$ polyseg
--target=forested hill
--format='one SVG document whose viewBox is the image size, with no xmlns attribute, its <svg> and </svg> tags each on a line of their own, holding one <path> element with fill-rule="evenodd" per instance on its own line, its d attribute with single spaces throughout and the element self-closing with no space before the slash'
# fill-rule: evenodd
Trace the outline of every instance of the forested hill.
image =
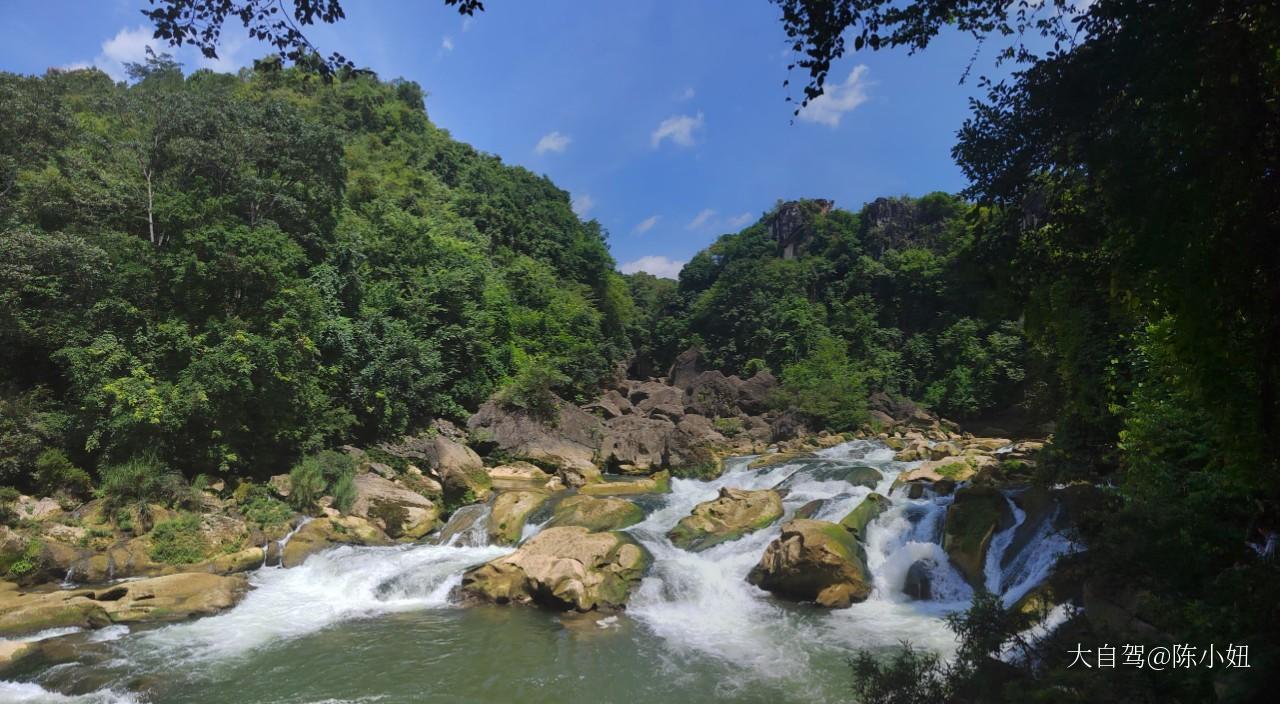
<svg viewBox="0 0 1280 704">
<path fill-rule="evenodd" d="M 625 352 L 630 300 L 596 222 L 579 222 L 566 194 L 548 180 L 455 141 L 428 119 L 420 86 L 351 71 L 328 84 L 307 71 L 266 61 L 235 76 L 199 70 L 185 77 L 180 67 L 163 57 L 134 66 L 128 86 L 91 69 L 27 77 L 0 73 L 0 427 L 0 483 L 25 482 L 35 455 L 49 446 L 62 448 L 87 467 L 150 451 L 184 472 L 278 470 L 299 454 L 339 442 L 394 436 L 436 417 L 463 417 L 505 380 L 525 377 L 548 381 L 568 396 L 591 388 Z"/>
<path fill-rule="evenodd" d="M 792 388 L 804 386 L 803 376 L 813 377 L 815 395 L 823 397 L 826 407 L 812 411 L 835 428 L 857 417 L 868 392 L 881 391 L 918 400 L 955 419 L 972 420 L 1015 412 L 1022 422 L 1043 412 L 1046 390 L 1035 356 L 1029 351 L 1020 322 L 1022 299 L 985 277 L 973 226 L 982 213 L 958 197 L 936 192 L 921 198 L 880 198 L 855 212 L 839 209 L 830 201 L 814 200 L 782 203 L 743 231 L 723 236 L 684 266 L 678 285 L 642 274 L 629 277 L 644 332 L 637 338 L 638 364 L 650 370 L 662 370 L 680 350 L 695 345 L 725 371 L 747 375 L 764 366 L 782 374 Z M 845 383 L 846 399 L 836 399 L 836 383 Z"/>
</svg>

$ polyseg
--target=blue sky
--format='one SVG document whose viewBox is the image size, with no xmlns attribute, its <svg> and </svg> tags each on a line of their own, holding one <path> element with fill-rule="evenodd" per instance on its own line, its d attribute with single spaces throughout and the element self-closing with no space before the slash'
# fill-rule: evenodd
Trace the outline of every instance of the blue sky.
<svg viewBox="0 0 1280 704">
<path fill-rule="evenodd" d="M 946 36 L 915 57 L 899 51 L 851 56 L 833 68 L 829 96 L 793 122 L 783 83 L 790 59 L 776 8 L 765 0 L 582 2 L 489 0 L 486 12 L 466 20 L 436 0 L 345 0 L 347 21 L 307 32 L 324 51 L 338 51 L 387 78 L 406 77 L 425 87 L 430 118 L 461 140 L 549 177 L 572 194 L 580 216 L 598 219 L 609 232 L 611 249 L 625 272 L 641 268 L 672 277 L 682 262 L 725 232 L 738 231 L 782 199 L 824 196 L 851 210 L 878 196 L 960 190 L 965 183 L 949 152 L 976 85 L 958 83 L 976 45 L 966 36 Z M 140 59 L 148 43 L 160 50 L 140 13 L 146 0 L 6 0 L 0 4 L 0 70 L 38 74 L 49 68 L 93 64 L 121 78 L 121 62 Z M 189 49 L 174 52 L 188 66 L 233 70 L 268 52 L 236 31 L 227 35 L 219 62 L 210 62 Z M 991 69 L 991 57 L 980 55 L 975 72 Z"/>
</svg>

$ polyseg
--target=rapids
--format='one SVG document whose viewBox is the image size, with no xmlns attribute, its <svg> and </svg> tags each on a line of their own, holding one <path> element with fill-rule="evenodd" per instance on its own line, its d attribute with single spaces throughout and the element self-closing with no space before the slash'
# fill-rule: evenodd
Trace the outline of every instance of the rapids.
<svg viewBox="0 0 1280 704">
<path fill-rule="evenodd" d="M 868 527 L 865 556 L 875 584 L 871 598 L 846 610 L 827 611 L 781 601 L 744 581 L 782 523 L 696 554 L 675 548 L 664 535 L 698 503 L 714 498 L 721 487 L 752 489 L 785 486 L 785 520 L 810 501 L 822 501 L 814 518 L 838 521 L 872 490 L 842 481 L 839 470 L 868 465 L 884 474 L 875 491 L 888 496 L 896 475 L 915 464 L 894 462 L 892 451 L 877 442 L 855 441 L 817 452 L 816 456 L 758 470 L 748 469 L 751 457 L 734 459 L 716 480 L 673 479 L 671 494 L 635 498 L 648 515 L 629 530 L 654 556 L 653 566 L 621 616 L 559 616 L 538 609 L 494 606 L 461 607 L 456 593 L 464 570 L 514 549 L 486 545 L 487 508 L 465 507 L 434 538 L 419 544 L 377 548 L 338 547 L 315 555 L 296 568 L 263 567 L 250 575 L 252 590 L 239 605 L 221 614 L 186 623 L 132 630 L 117 626 L 94 632 L 48 632 L 42 636 L 71 655 L 52 662 L 31 658 L 0 682 L 0 702 L 121 703 L 497 702 L 848 701 L 848 655 L 857 648 L 889 648 L 905 640 L 948 656 L 956 645 L 941 617 L 966 606 L 973 594 L 938 545 L 949 497 L 891 495 L 892 506 Z M 1011 501 L 1016 525 L 996 536 L 986 564 L 986 584 L 1010 605 L 1046 576 L 1054 561 L 1072 546 L 1046 522 L 1019 549 L 1007 555 L 1024 516 Z M 933 601 L 911 601 L 902 591 L 909 567 L 920 560 L 928 567 Z M 525 539 L 539 531 L 548 516 L 533 514 L 524 532 Z"/>
</svg>

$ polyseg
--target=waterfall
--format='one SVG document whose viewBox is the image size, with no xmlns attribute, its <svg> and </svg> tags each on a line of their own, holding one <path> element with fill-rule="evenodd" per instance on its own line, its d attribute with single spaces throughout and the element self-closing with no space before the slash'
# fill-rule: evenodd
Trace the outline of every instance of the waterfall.
<svg viewBox="0 0 1280 704">
<path fill-rule="evenodd" d="M 482 547 L 489 544 L 488 525 L 492 507 L 487 504 L 476 504 L 460 507 L 451 515 L 449 520 L 433 538 L 432 542 L 439 545 L 462 547 Z"/>
</svg>

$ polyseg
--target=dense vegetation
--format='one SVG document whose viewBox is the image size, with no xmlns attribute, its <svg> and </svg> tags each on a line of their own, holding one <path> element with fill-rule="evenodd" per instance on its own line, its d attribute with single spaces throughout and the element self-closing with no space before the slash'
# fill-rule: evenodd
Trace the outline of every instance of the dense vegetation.
<svg viewBox="0 0 1280 704">
<path fill-rule="evenodd" d="M 970 420 L 1020 406 L 1023 417 L 1033 416 L 1040 386 L 1028 381 L 1028 367 L 1035 367 L 1020 322 L 1020 300 L 995 286 L 978 268 L 973 222 L 985 213 L 957 197 L 937 193 L 920 198 L 878 199 L 857 213 L 827 208 L 816 201 L 780 205 L 755 224 L 736 234 L 724 235 L 690 261 L 681 272 L 678 286 L 663 287 L 643 273 L 630 277 L 638 311 L 636 347 L 644 365 L 662 369 L 681 348 L 698 345 L 715 365 L 746 376 L 763 367 L 780 373 L 790 394 L 784 399 L 831 429 L 846 429 L 865 419 L 859 410 L 870 390 L 917 400 L 954 419 Z M 779 235 L 797 246 L 785 251 Z"/>
<path fill-rule="evenodd" d="M 596 222 L 579 222 L 565 193 L 542 178 L 460 144 L 429 122 L 418 85 L 350 71 L 329 82 L 269 60 L 237 76 L 198 71 L 187 76 L 165 56 L 132 67 L 131 82 L 116 84 L 98 71 L 51 72 L 42 78 L 0 74 L 0 455 L 0 482 L 35 487 L 40 453 L 58 447 L 78 467 L 124 466 L 146 451 L 152 461 L 191 477 L 205 471 L 260 475 L 285 471 L 300 455 L 345 441 L 395 437 L 437 417 L 462 418 L 501 384 L 549 367 L 558 392 L 570 398 L 588 393 L 626 350 L 631 301 Z"/>
<path fill-rule="evenodd" d="M 1057 432 L 1044 466 L 1049 480 L 1085 479 L 1114 485 L 1113 509 L 1083 525 L 1084 564 L 1093 592 L 1127 604 L 1170 643 L 1247 642 L 1268 663 L 1240 673 L 1197 667 L 1162 673 L 1113 671 L 1068 672 L 1063 649 L 1049 649 L 1037 668 L 1025 668 L 1016 684 L 957 699 L 988 701 L 1261 701 L 1273 696 L 1280 639 L 1280 568 L 1264 547 L 1280 526 L 1280 268 L 1280 14 L 1275 4 L 1248 0 L 1109 0 L 1030 3 L 861 0 L 776 0 L 811 80 L 805 96 L 814 96 L 850 37 L 853 49 L 924 48 L 942 31 L 953 27 L 998 41 L 1013 36 L 1002 56 L 1017 66 L 1010 79 L 988 83 L 953 152 L 972 183 L 969 195 L 990 214 L 974 221 L 976 261 L 999 288 L 1022 292 L 1028 341 L 1047 357 L 1059 395 Z M 1075 634 L 1085 643 L 1124 642 L 1135 634 L 1109 631 L 1091 618 L 1091 631 Z M 872 701 L 916 701 L 907 691 L 890 688 Z M 861 667 L 860 677 L 878 677 L 873 668 Z M 890 679 L 912 668 L 881 671 Z"/>
</svg>

